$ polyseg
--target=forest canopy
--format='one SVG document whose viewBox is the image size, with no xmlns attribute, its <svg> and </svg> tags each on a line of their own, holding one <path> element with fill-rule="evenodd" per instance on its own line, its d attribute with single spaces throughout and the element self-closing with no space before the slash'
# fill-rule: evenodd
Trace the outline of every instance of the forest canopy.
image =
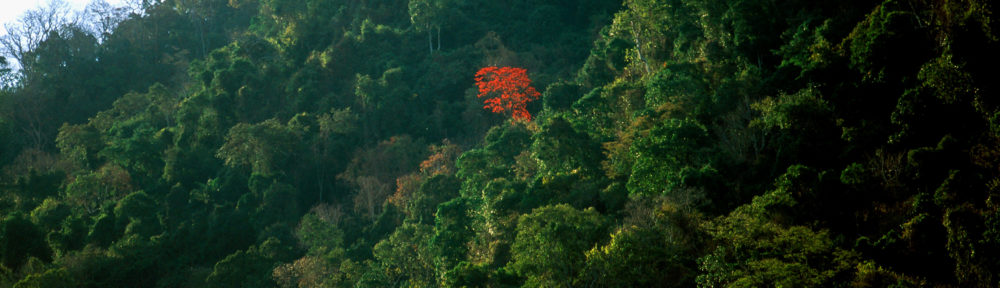
<svg viewBox="0 0 1000 288">
<path fill-rule="evenodd" d="M 463 1 L 459 0 L 145 0 L 118 7 L 96 0 L 79 16 L 55 0 L 4 26 L 0 52 L 0 287 L 921 287 L 998 287 L 1000 278 L 1000 104 L 996 69 L 1000 64 L 1000 31 L 991 0 L 788 1 L 636 0 Z"/>
</svg>

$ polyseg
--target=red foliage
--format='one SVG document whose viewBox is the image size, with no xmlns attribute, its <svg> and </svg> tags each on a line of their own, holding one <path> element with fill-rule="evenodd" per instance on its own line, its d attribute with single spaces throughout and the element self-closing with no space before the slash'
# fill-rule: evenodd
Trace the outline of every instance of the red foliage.
<svg viewBox="0 0 1000 288">
<path fill-rule="evenodd" d="M 479 93 L 477 97 L 483 97 L 494 95 L 492 98 L 488 98 L 484 100 L 484 109 L 490 110 L 495 113 L 509 113 L 514 120 L 520 120 L 531 121 L 531 115 L 526 109 L 526 104 L 539 98 L 540 94 L 535 88 L 531 86 L 531 81 L 526 74 L 526 70 L 522 68 L 489 66 L 482 68 L 476 73 L 475 78 Z M 498 96 L 495 95 L 498 91 Z"/>
</svg>

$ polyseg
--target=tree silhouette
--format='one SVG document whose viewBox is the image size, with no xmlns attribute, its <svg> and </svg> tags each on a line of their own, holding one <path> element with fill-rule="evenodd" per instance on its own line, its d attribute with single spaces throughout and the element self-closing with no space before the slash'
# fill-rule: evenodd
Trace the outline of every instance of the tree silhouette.
<svg viewBox="0 0 1000 288">
<path fill-rule="evenodd" d="M 475 78 L 479 92 L 477 96 L 479 98 L 493 96 L 484 100 L 484 109 L 490 110 L 494 113 L 509 113 L 514 120 L 520 120 L 531 121 L 531 115 L 526 109 L 526 104 L 539 98 L 540 94 L 535 88 L 531 86 L 531 79 L 527 77 L 526 70 L 522 68 L 489 66 L 482 68 L 476 73 Z M 495 95 L 499 92 L 499 96 Z"/>
</svg>

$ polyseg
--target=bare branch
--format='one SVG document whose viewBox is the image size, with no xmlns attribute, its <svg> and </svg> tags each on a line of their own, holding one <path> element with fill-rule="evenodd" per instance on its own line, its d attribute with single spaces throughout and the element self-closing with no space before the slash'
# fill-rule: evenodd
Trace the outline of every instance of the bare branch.
<svg viewBox="0 0 1000 288">
<path fill-rule="evenodd" d="M 105 38 L 110 35 L 118 24 L 127 19 L 130 13 L 129 8 L 125 7 L 119 7 L 113 6 L 104 0 L 93 0 L 86 8 L 82 16 L 83 20 L 82 23 L 88 23 L 89 28 L 96 37 L 101 38 Z"/>
<path fill-rule="evenodd" d="M 47 6 L 38 7 L 28 11 L 20 17 L 17 22 L 5 24 L 4 27 L 6 34 L 0 37 L 0 52 L 9 59 L 15 60 L 22 69 L 26 69 L 24 60 L 27 53 L 33 50 L 53 32 L 59 33 L 62 28 L 72 24 L 74 22 L 69 18 L 71 11 L 70 6 L 63 0 L 51 0 Z"/>
</svg>

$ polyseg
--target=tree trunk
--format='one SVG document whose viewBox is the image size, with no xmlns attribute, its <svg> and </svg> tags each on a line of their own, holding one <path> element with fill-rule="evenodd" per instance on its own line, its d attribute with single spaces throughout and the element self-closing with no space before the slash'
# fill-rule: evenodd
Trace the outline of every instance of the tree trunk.
<svg viewBox="0 0 1000 288">
<path fill-rule="evenodd" d="M 642 63 L 645 69 L 647 75 L 650 73 L 650 69 L 648 63 L 646 59 L 643 55 L 641 49 L 641 39 L 640 32 L 636 27 L 634 21 L 630 21 L 630 25 L 632 30 L 633 37 L 635 41 L 635 47 L 637 56 Z"/>
<path fill-rule="evenodd" d="M 201 53 L 203 58 L 207 56 L 207 48 L 205 36 L 205 28 L 206 24 L 204 18 L 202 18 L 200 22 L 199 29 L 200 38 L 201 46 Z"/>
</svg>

